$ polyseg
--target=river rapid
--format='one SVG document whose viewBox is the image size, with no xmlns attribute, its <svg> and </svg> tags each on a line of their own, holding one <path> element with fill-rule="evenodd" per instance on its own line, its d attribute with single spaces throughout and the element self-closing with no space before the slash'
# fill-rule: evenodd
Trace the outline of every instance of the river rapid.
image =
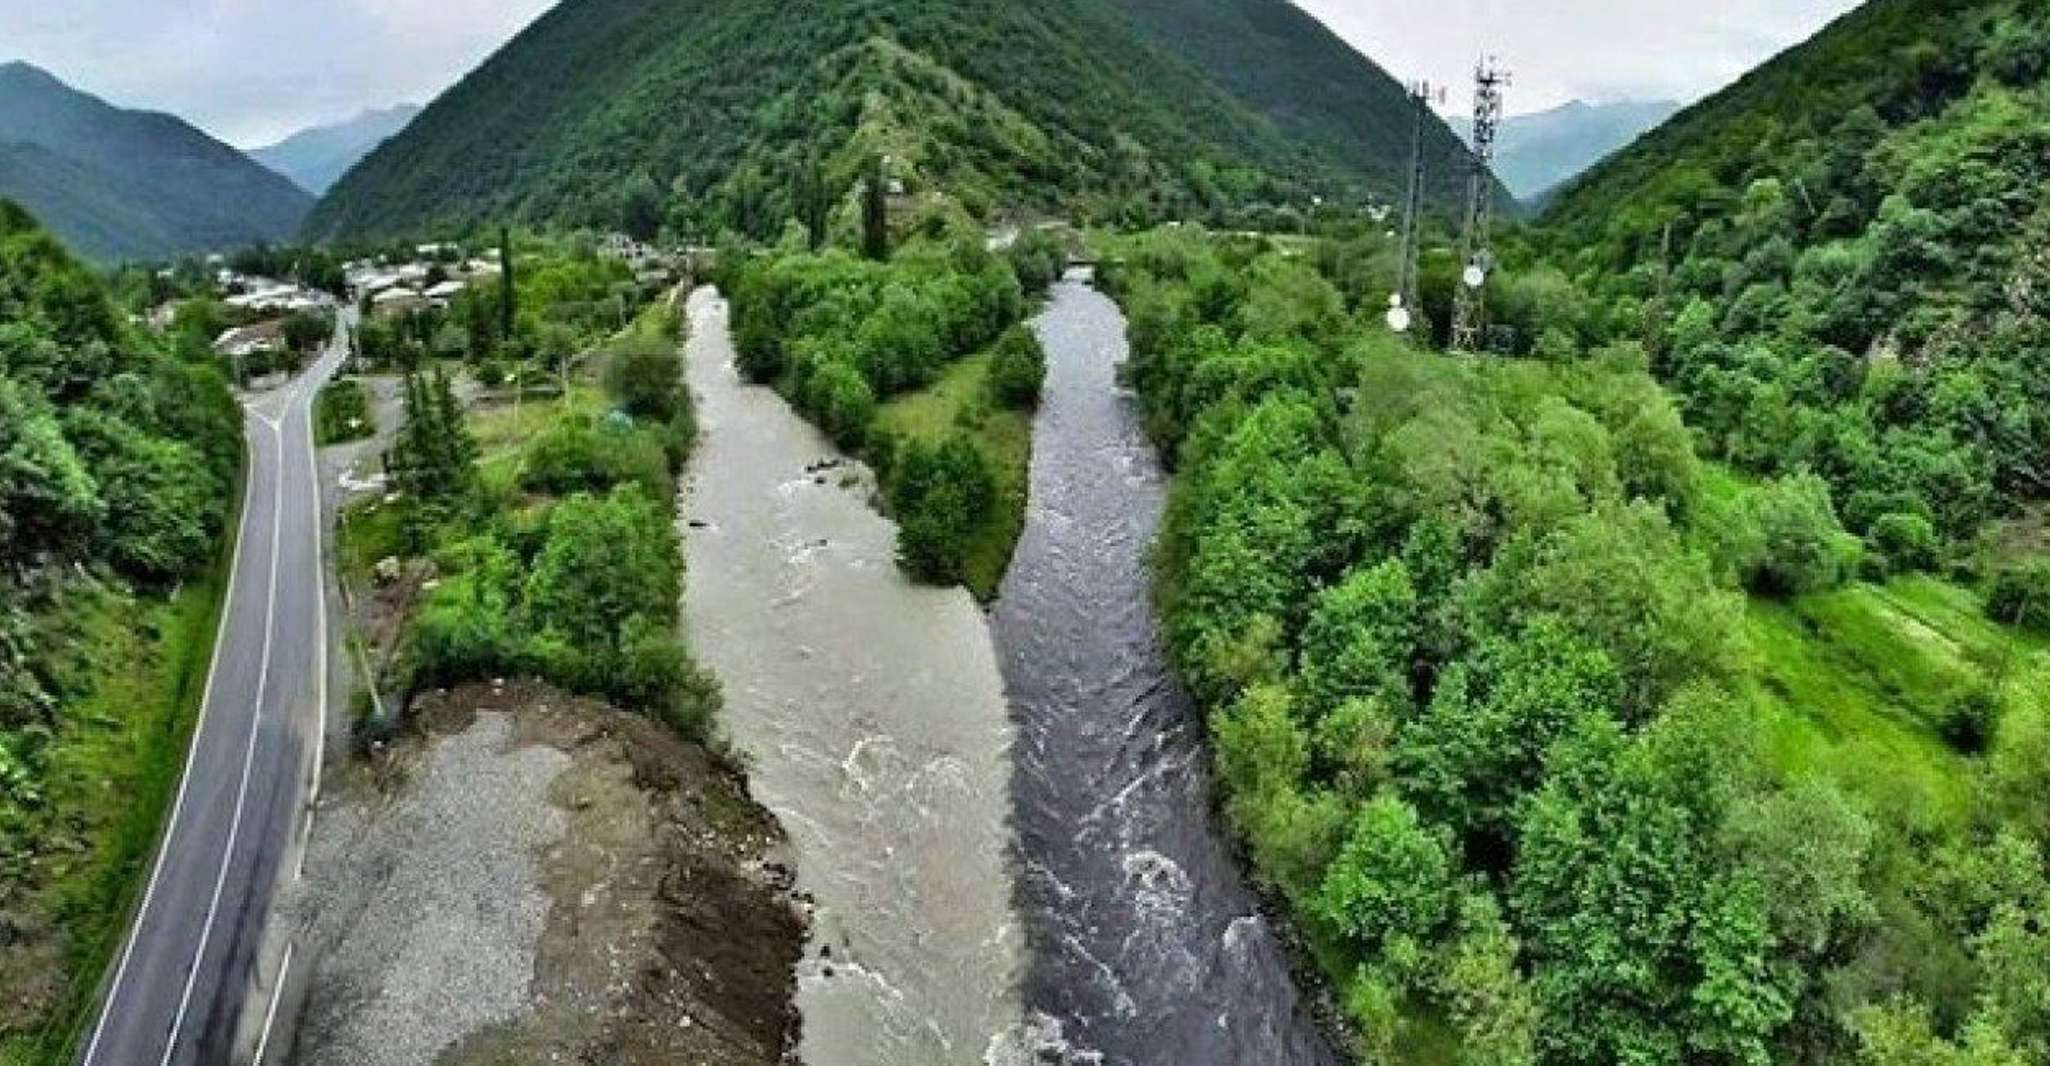
<svg viewBox="0 0 2050 1066">
<path fill-rule="evenodd" d="M 743 384 L 733 364 L 726 302 L 709 288 L 691 296 L 687 372 L 703 430 L 682 501 L 688 557 L 687 629 L 697 655 L 725 684 L 722 727 L 749 764 L 753 796 L 776 814 L 792 840 L 799 890 L 815 901 L 812 940 L 798 975 L 803 1060 L 813 1066 L 909 1066 L 982 1062 L 1017 1026 L 1024 937 L 1014 913 L 1008 826 L 1012 734 L 988 624 L 965 590 L 920 588 L 903 579 L 894 562 L 894 527 L 867 502 L 872 479 L 857 463 L 818 469 L 839 453 L 770 389 Z"/>
<path fill-rule="evenodd" d="M 1048 376 L 1035 428 L 1028 518 L 993 620 L 1018 739 L 1011 798 L 1020 868 L 1018 898 L 1032 953 L 1022 995 L 1050 1059 L 1117 1064 L 1324 1064 L 1338 1061 L 1297 995 L 1285 955 L 1212 818 L 1206 750 L 1198 714 L 1172 676 L 1155 630 L 1147 558 L 1164 507 L 1166 482 L 1130 397 L 1115 381 L 1116 366 L 1127 357 L 1125 322 L 1116 306 L 1075 273 L 1054 288 L 1049 306 L 1033 324 L 1048 354 Z"/>
</svg>

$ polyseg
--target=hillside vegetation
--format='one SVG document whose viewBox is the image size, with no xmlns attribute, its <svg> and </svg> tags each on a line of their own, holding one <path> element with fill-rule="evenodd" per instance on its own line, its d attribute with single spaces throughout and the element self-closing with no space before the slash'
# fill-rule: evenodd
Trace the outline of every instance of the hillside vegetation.
<svg viewBox="0 0 2050 1066">
<path fill-rule="evenodd" d="M 1812 475 L 1749 483 L 1697 459 L 1678 408 L 1648 376 L 1642 350 L 1626 342 L 1569 362 L 1457 361 L 1414 351 L 1353 315 L 1325 272 L 1343 256 L 1287 256 L 1182 230 L 1123 240 L 1107 280 L 1131 316 L 1132 365 L 1151 430 L 1178 467 L 1157 565 L 1166 632 L 1179 672 L 1209 716 L 1225 809 L 1265 883 L 1287 904 L 1334 983 L 1369 1061 L 1504 1063 L 2040 1062 L 2050 1047 L 2040 976 L 2050 952 L 2041 796 L 2050 786 L 2050 662 L 2039 643 L 1987 622 L 1973 594 L 1919 577 L 1881 587 L 1846 584 L 1857 551 Z"/>
<path fill-rule="evenodd" d="M 1564 192 L 1535 237 L 1541 258 L 1559 266 L 1593 297 L 1574 312 L 1582 341 L 1639 338 L 1651 348 L 1656 371 L 1674 386 L 1711 455 L 1762 476 L 1807 469 L 1827 479 L 1847 526 L 1910 566 L 1930 542 L 1969 547 L 1987 521 L 2018 515 L 2050 492 L 2050 262 L 2041 251 L 2050 232 L 2050 127 L 2041 121 L 2050 93 L 2050 14 L 2039 4 L 1991 0 L 1877 0 L 1653 133 Z"/>
<path fill-rule="evenodd" d="M 165 114 L 120 109 L 70 87 L 40 69 L 21 63 L 0 64 L 0 196 L 18 201 L 77 253 L 95 260 L 168 259 L 185 253 L 220 250 L 287 237 L 297 230 L 313 200 L 287 180 L 185 122 Z"/>
<path fill-rule="evenodd" d="M 795 19 L 767 0 L 571 0 L 548 13 L 445 95 L 333 190 L 308 223 L 313 236 L 378 234 L 512 216 L 539 222 L 619 226 L 629 202 L 657 201 L 675 230 L 771 238 L 795 214 L 793 189 L 816 166 L 836 200 L 878 148 L 894 155 L 892 172 L 912 195 L 938 186 L 980 216 L 1001 209 L 1053 211 L 1136 221 L 1253 207 L 1305 209 L 1313 192 L 1399 194 L 1382 140 L 1407 129 L 1408 104 L 1386 76 L 1278 0 L 1227 6 L 1064 0 L 1025 5 L 987 0 L 828 0 Z M 1297 113 L 1291 64 L 1270 62 L 1281 51 L 1314 57 L 1331 105 Z M 1256 20 L 1260 49 L 1217 49 L 1217 42 Z M 1433 120 L 1430 142 L 1441 157 L 1458 151 L 1449 132 Z M 1357 104 L 1350 130 L 1336 111 Z M 1360 145 L 1359 121 L 1380 130 Z"/>
<path fill-rule="evenodd" d="M 0 200 L 0 924 L 8 930 L 0 983 L 0 1063 L 57 1056 L 117 937 L 182 759 L 182 741 L 203 687 L 217 603 L 213 573 L 241 459 L 240 417 L 204 338 L 184 332 L 170 345 L 131 328 L 95 278 L 13 204 Z"/>
</svg>

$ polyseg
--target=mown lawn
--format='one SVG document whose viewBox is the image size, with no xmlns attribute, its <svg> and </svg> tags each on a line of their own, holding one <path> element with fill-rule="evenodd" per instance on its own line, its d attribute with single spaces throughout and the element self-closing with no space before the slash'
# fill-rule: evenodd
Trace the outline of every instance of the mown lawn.
<svg viewBox="0 0 2050 1066">
<path fill-rule="evenodd" d="M 937 442 L 965 430 L 991 464 L 997 491 L 997 505 L 969 549 L 963 582 L 982 603 L 994 600 L 1022 530 L 1028 498 L 1033 413 L 999 408 L 988 400 L 987 380 L 992 356 L 986 350 L 956 361 L 933 386 L 892 399 L 878 410 L 878 424 L 897 435 Z"/>
</svg>

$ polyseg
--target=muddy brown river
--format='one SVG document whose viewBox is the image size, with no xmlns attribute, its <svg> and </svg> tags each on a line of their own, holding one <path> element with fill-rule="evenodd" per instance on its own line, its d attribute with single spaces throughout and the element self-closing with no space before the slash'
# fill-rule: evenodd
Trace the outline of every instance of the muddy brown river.
<svg viewBox="0 0 2050 1066">
<path fill-rule="evenodd" d="M 830 443 L 767 388 L 745 385 L 734 368 L 726 302 L 712 289 L 691 296 L 687 371 L 703 430 L 683 499 L 688 557 L 687 628 L 697 655 L 725 684 L 724 730 L 748 761 L 754 797 L 776 814 L 793 840 L 799 889 L 815 899 L 813 940 L 798 976 L 803 1060 L 813 1066 L 977 1063 L 1019 1019 L 1024 936 L 1014 913 L 1008 826 L 1012 733 L 988 623 L 965 590 L 914 587 L 894 565 L 894 526 L 868 505 L 866 472 L 851 464 L 819 473 L 816 464 L 839 456 Z"/>
</svg>

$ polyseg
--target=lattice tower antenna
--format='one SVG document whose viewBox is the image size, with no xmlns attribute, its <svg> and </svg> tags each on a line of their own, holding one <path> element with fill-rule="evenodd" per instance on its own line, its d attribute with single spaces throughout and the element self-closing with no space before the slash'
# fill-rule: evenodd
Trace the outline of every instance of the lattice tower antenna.
<svg viewBox="0 0 2050 1066">
<path fill-rule="evenodd" d="M 1445 90 L 1433 86 L 1427 81 L 1416 81 L 1408 87 L 1414 114 L 1414 126 L 1409 183 L 1403 218 L 1401 262 L 1396 291 L 1391 295 L 1387 323 L 1397 333 L 1421 332 L 1422 323 L 1418 281 L 1419 267 L 1420 215 L 1426 175 L 1424 149 L 1427 123 L 1433 96 L 1442 101 Z"/>
<path fill-rule="evenodd" d="M 1489 238 L 1495 199 L 1491 166 L 1494 157 L 1496 140 L 1503 114 L 1503 94 L 1511 78 L 1494 57 L 1485 57 L 1476 67 L 1468 206 L 1462 240 L 1463 273 L 1456 291 L 1451 347 L 1455 352 L 1476 352 L 1482 350 L 1485 331 L 1485 284 L 1495 264 Z"/>
</svg>

